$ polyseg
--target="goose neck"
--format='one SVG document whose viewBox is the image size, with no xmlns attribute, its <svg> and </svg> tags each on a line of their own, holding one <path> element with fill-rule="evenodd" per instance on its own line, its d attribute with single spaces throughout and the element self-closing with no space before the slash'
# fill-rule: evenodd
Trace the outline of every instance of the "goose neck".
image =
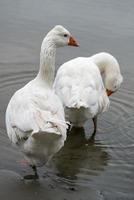
<svg viewBox="0 0 134 200">
<path fill-rule="evenodd" d="M 111 76 L 112 74 L 116 74 L 120 73 L 119 65 L 116 59 L 111 55 L 107 53 L 99 53 L 97 54 L 92 57 L 93 61 L 98 67 L 100 71 L 101 74 L 104 74 L 105 78 L 106 77 L 110 75 Z"/>
<path fill-rule="evenodd" d="M 50 87 L 52 87 L 54 81 L 55 67 L 55 63 L 56 47 L 54 43 L 53 43 L 51 39 L 47 38 L 47 39 L 45 38 L 43 42 L 41 47 L 40 58 L 40 67 L 39 72 L 37 76 L 38 79 L 44 82 Z"/>
</svg>

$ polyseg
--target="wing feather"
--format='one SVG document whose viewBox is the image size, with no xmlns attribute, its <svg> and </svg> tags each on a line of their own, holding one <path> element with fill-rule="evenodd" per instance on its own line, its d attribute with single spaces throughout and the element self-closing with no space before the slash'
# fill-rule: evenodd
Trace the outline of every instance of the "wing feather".
<svg viewBox="0 0 134 200">
<path fill-rule="evenodd" d="M 21 90 L 17 91 L 11 99 L 7 108 L 6 115 L 6 122 L 8 135 L 12 142 L 16 143 L 20 140 L 26 138 L 30 135 L 34 133 L 42 133 L 46 131 L 51 132 L 55 132 L 55 134 L 61 134 L 61 130 L 66 128 L 66 123 L 64 117 L 64 112 L 61 103 L 60 103 L 58 98 L 52 92 L 44 95 L 44 96 L 38 94 L 34 95 L 32 91 L 28 92 L 27 93 L 25 88 L 25 90 L 21 89 Z"/>
</svg>

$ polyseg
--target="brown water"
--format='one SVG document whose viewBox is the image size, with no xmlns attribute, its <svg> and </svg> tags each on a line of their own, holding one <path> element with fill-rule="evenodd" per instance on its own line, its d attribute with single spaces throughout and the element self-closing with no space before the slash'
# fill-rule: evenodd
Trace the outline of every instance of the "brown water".
<svg viewBox="0 0 134 200">
<path fill-rule="evenodd" d="M 134 43 L 134 0 L 93 0 L 76 0 L 72 1 L 58 0 L 37 0 L 0 0 L 0 199 L 21 199 L 25 200 L 44 199 L 50 200 L 54 199 L 61 200 L 75 199 L 80 200 L 95 200 L 99 199 L 114 200 L 134 200 Z M 53 159 L 48 165 L 39 169 L 40 180 L 36 182 L 23 182 L 20 177 L 28 173 L 30 170 L 27 166 L 23 166 L 19 163 L 23 156 L 16 148 L 11 145 L 6 134 L 4 119 L 5 112 L 7 104 L 13 93 L 34 77 L 37 73 L 39 60 L 40 46 L 43 38 L 48 31 L 56 24 L 62 24 L 76 36 L 80 44 L 80 48 L 62 48 L 58 50 L 56 63 L 57 67 L 64 62 L 79 55 L 88 56 L 101 51 L 106 51 L 114 55 L 119 61 L 124 79 L 123 85 L 119 91 L 111 97 L 111 103 L 110 110 L 99 117 L 99 128 L 95 141 L 88 144 L 84 135 L 89 135 L 92 131 L 92 122 L 90 121 L 86 124 L 85 129 L 72 130 L 63 148 Z"/>
</svg>

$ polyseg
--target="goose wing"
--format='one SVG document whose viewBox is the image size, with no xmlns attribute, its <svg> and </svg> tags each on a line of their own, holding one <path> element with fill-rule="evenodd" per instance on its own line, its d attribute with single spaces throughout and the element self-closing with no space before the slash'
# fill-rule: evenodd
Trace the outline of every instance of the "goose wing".
<svg viewBox="0 0 134 200">
<path fill-rule="evenodd" d="M 37 92 L 35 88 L 33 92 L 30 88 L 30 90 L 26 90 L 26 88 L 23 88 L 15 93 L 11 99 L 7 108 L 6 115 L 6 122 L 8 135 L 10 139 L 13 143 L 17 143 L 19 140 L 27 138 L 32 134 L 36 133 L 53 132 L 60 135 L 62 134 L 62 130 L 66 130 L 66 124 L 64 118 L 64 112 L 62 106 L 59 101 L 58 97 L 51 92 L 46 92 L 45 95 L 41 92 L 43 91 Z M 35 93 L 34 91 L 36 91 L 36 95 Z"/>
</svg>

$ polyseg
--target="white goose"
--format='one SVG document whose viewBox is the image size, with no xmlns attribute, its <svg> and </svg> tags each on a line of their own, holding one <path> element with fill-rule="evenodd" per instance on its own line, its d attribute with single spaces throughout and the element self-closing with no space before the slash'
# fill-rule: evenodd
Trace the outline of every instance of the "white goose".
<svg viewBox="0 0 134 200">
<path fill-rule="evenodd" d="M 40 67 L 39 72 L 35 79 L 31 81 L 22 88 L 15 92 L 8 105 L 6 112 L 6 126 L 8 135 L 11 142 L 17 144 L 21 149 L 29 163 L 29 164 L 33 169 L 35 174 L 25 176 L 25 178 L 38 178 L 36 166 L 44 164 L 63 146 L 66 138 L 66 131 L 67 127 L 66 122 L 64 116 L 64 110 L 61 102 L 58 96 L 54 92 L 52 88 L 54 79 L 55 65 L 55 60 L 56 48 L 69 45 L 74 46 L 79 46 L 75 40 L 65 28 L 59 25 L 57 25 L 50 31 L 44 39 L 42 43 L 40 57 Z"/>
<path fill-rule="evenodd" d="M 63 64 L 59 69 L 56 76 L 54 86 L 55 90 L 57 94 L 61 99 L 65 108 L 66 118 L 71 122 L 73 126 L 80 127 L 84 125 L 85 121 L 91 118 L 93 119 L 94 129 L 93 136 L 95 135 L 97 128 L 97 115 L 107 110 L 109 106 L 109 99 L 107 96 L 111 95 L 114 92 L 118 90 L 123 80 L 123 78 L 120 72 L 120 68 L 118 63 L 116 59 L 111 55 L 107 53 L 99 53 L 90 57 L 79 57 L 69 61 Z M 104 85 L 103 82 L 102 73 L 104 77 Z"/>
</svg>

